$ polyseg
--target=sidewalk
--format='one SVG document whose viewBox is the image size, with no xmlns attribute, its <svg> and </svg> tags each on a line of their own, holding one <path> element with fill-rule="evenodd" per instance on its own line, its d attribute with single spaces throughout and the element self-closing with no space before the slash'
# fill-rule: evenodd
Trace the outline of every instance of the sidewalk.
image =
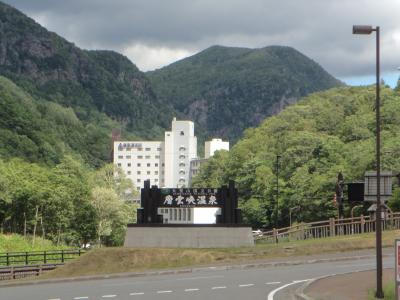
<svg viewBox="0 0 400 300">
<path fill-rule="evenodd" d="M 364 300 L 368 299 L 368 291 L 376 287 L 376 270 L 372 271 L 366 271 L 351 273 L 343 275 L 338 275 L 321 279 L 312 283 L 304 290 L 304 294 L 313 299 L 317 300 Z M 394 269 L 383 269 L 383 286 L 384 286 L 391 281 L 394 280 Z"/>
</svg>

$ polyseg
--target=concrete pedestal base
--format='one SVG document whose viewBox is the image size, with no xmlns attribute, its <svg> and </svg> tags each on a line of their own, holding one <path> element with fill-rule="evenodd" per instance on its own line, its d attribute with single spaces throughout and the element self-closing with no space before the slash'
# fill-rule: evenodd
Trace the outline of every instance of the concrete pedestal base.
<svg viewBox="0 0 400 300">
<path fill-rule="evenodd" d="M 171 248 L 214 248 L 231 247 L 254 246 L 254 240 L 251 227 L 214 227 L 192 226 L 188 227 L 184 226 L 175 226 L 171 227 L 159 226 L 153 226 L 149 227 L 141 226 L 129 226 L 127 229 L 124 246 L 127 247 L 148 247 Z"/>
</svg>

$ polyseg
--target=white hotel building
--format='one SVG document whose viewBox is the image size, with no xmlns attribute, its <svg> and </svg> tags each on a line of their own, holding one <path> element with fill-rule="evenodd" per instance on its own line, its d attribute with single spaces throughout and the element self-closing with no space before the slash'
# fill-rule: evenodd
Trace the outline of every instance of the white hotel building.
<svg viewBox="0 0 400 300">
<path fill-rule="evenodd" d="M 128 178 L 131 179 L 139 192 L 143 185 L 144 181 L 149 179 L 151 185 L 156 185 L 160 187 L 189 187 L 190 160 L 197 158 L 197 139 L 194 135 L 194 123 L 190 121 L 177 121 L 175 117 L 172 122 L 172 130 L 165 132 L 165 141 L 114 141 L 114 155 L 113 159 L 114 163 L 123 170 Z"/>
</svg>

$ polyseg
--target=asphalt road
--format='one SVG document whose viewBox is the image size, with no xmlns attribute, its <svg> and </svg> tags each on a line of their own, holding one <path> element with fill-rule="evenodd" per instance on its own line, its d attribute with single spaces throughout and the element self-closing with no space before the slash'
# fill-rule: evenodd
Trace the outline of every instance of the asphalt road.
<svg viewBox="0 0 400 300">
<path fill-rule="evenodd" d="M 364 259 L 274 267 L 243 269 L 238 268 L 230 269 L 219 267 L 204 268 L 194 273 L 109 279 L 28 285 L 0 288 L 0 300 L 53 300 L 116 299 L 142 300 L 217 299 L 231 300 L 240 299 L 265 299 L 269 300 L 290 299 L 290 291 L 298 287 L 307 280 L 325 275 L 344 273 L 354 271 L 375 269 L 375 259 Z M 384 267 L 394 267 L 394 257 L 386 257 L 384 261 Z"/>
</svg>

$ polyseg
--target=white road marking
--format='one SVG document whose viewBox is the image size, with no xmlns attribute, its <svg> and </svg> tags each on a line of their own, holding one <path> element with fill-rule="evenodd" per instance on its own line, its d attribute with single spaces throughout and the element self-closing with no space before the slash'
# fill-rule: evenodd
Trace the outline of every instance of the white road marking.
<svg viewBox="0 0 400 300">
<path fill-rule="evenodd" d="M 239 287 L 247 287 L 254 286 L 254 284 L 243 284 L 239 285 Z"/>
<path fill-rule="evenodd" d="M 226 286 L 219 286 L 215 287 L 212 287 L 212 290 L 222 289 L 226 289 Z"/>
<path fill-rule="evenodd" d="M 59 298 L 50 298 L 52 299 L 47 299 L 50 300 L 62 300 Z"/>
<path fill-rule="evenodd" d="M 88 296 L 85 296 L 81 297 L 76 297 L 73 299 L 77 300 L 84 299 L 89 299 L 89 297 Z"/>
<path fill-rule="evenodd" d="M 118 295 L 103 295 L 102 298 L 113 298 L 117 296 Z"/>
<path fill-rule="evenodd" d="M 275 282 L 270 282 L 264 283 L 267 285 L 273 285 L 282 283 L 277 281 Z"/>
<path fill-rule="evenodd" d="M 130 293 L 129 295 L 133 296 L 138 295 L 144 295 L 144 293 L 142 292 L 138 292 L 134 293 Z"/>
<path fill-rule="evenodd" d="M 292 285 L 303 282 L 309 281 L 312 279 L 306 279 L 304 280 L 297 280 L 292 282 L 279 287 L 276 289 L 272 291 L 268 294 L 268 296 L 267 300 L 272 300 L 275 298 L 273 298 L 276 293 L 281 290 L 291 285 Z"/>
<path fill-rule="evenodd" d="M 185 292 L 197 291 L 200 289 L 196 288 L 191 288 L 193 289 L 185 289 Z"/>
<path fill-rule="evenodd" d="M 180 278 L 175 280 L 180 281 L 195 280 L 202 279 L 208 279 L 219 278 L 223 278 L 224 276 L 219 275 L 215 275 L 213 276 L 200 276 L 196 277 Z"/>
<path fill-rule="evenodd" d="M 172 293 L 172 291 L 170 290 L 166 290 L 164 291 L 157 291 L 158 294 L 168 293 Z"/>
</svg>

